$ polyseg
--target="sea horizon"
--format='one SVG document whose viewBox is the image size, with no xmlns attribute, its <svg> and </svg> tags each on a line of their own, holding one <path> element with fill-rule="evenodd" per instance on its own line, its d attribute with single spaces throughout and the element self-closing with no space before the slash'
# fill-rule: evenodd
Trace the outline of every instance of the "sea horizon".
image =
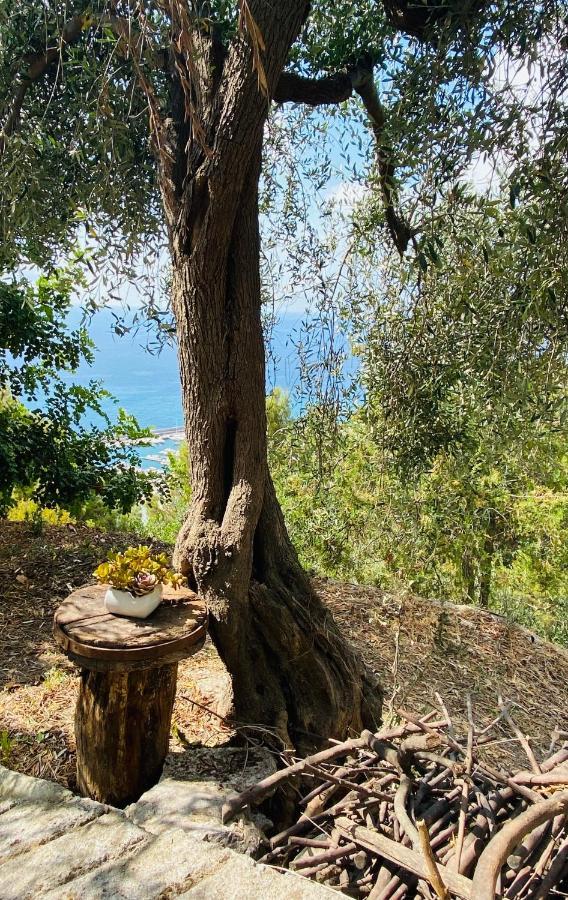
<svg viewBox="0 0 568 900">
<path fill-rule="evenodd" d="M 87 324 L 90 337 L 95 346 L 92 366 L 84 360 L 69 380 L 80 385 L 86 385 L 94 379 L 112 396 L 104 399 L 101 405 L 106 414 L 115 419 L 119 407 L 134 416 L 141 427 L 153 429 L 157 435 L 150 446 L 139 448 L 143 468 L 163 467 L 168 452 L 176 449 L 183 438 L 184 423 L 181 398 L 181 390 L 176 347 L 165 344 L 158 353 L 150 351 L 147 346 L 148 337 L 144 329 L 132 330 L 122 334 L 116 332 L 117 318 L 111 307 L 97 312 Z M 298 346 L 302 339 L 306 318 L 306 312 L 287 311 L 282 314 L 271 330 L 271 338 L 267 348 L 266 385 L 267 394 L 278 387 L 290 395 L 292 408 L 297 411 L 302 407 L 296 393 L 300 378 L 300 360 Z M 82 311 L 74 307 L 69 316 L 70 328 L 80 325 Z M 101 425 L 101 419 L 94 412 L 86 418 L 90 425 Z"/>
</svg>

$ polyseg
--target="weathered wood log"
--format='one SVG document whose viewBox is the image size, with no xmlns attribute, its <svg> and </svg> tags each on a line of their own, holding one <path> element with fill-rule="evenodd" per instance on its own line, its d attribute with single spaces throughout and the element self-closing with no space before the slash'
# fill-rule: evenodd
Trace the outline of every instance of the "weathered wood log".
<svg viewBox="0 0 568 900">
<path fill-rule="evenodd" d="M 77 779 L 80 793 L 98 801 L 121 807 L 137 799 L 159 780 L 168 749 L 171 720 L 177 680 L 177 663 L 155 668 L 125 672 L 98 672 L 82 669 L 79 695 L 75 716 L 75 729 L 77 748 Z"/>
<path fill-rule="evenodd" d="M 351 842 L 338 847 L 331 847 L 316 855 L 306 855 L 292 862 L 292 868 L 300 872 L 303 869 L 307 870 L 313 867 L 318 867 L 322 863 L 327 863 L 336 861 L 355 854 L 358 849 L 358 844 Z"/>
</svg>

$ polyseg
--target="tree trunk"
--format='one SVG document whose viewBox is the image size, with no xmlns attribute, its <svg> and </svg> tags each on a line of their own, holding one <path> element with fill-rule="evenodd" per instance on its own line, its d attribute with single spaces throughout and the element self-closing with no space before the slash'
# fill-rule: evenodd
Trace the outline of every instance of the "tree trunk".
<svg viewBox="0 0 568 900">
<path fill-rule="evenodd" d="M 489 512 L 487 528 L 484 539 L 482 557 L 480 561 L 480 576 L 479 599 L 480 606 L 485 609 L 489 607 L 492 579 L 493 560 L 495 549 L 496 521 L 496 512 L 492 508 Z"/>
<path fill-rule="evenodd" d="M 469 549 L 463 551 L 461 559 L 461 573 L 462 581 L 468 602 L 474 604 L 476 599 L 475 584 L 475 570 L 471 553 Z"/>
<path fill-rule="evenodd" d="M 77 748 L 77 777 L 80 794 L 121 808 L 136 800 L 159 780 L 168 749 L 171 720 L 176 688 L 177 663 L 156 668 L 123 672 L 99 672 L 83 669 L 81 673 L 80 691 L 75 716 L 75 732 Z"/>
<path fill-rule="evenodd" d="M 263 134 L 270 101 L 259 89 L 261 73 L 251 47 L 254 29 L 247 28 L 248 38 L 236 37 L 225 52 L 212 36 L 195 34 L 196 60 L 180 79 L 180 58 L 172 64 L 171 121 L 168 150 L 161 155 L 160 181 L 169 230 L 173 273 L 172 296 L 176 322 L 186 430 L 191 463 L 192 504 L 177 541 L 175 559 L 209 605 L 211 634 L 233 680 L 235 719 L 270 727 L 285 743 L 306 751 L 324 740 L 378 721 L 381 700 L 376 690 L 364 691 L 364 678 L 353 652 L 339 633 L 328 611 L 314 594 L 288 538 L 268 470 L 266 441 L 265 366 L 261 319 L 260 250 L 258 196 Z M 247 4 L 267 48 L 259 57 L 268 92 L 272 95 L 289 50 L 308 11 L 307 0 L 291 0 L 286 4 Z M 195 117 L 199 117 L 200 133 L 196 136 Z"/>
<path fill-rule="evenodd" d="M 354 655 L 338 631 L 328 611 L 314 593 L 289 540 L 267 467 L 264 352 L 260 308 L 258 208 L 259 144 L 251 161 L 228 250 L 226 271 L 204 287 L 190 260 L 178 260 L 174 271 L 174 304 L 178 325 L 180 366 L 192 476 L 192 505 L 177 542 L 176 563 L 195 580 L 200 594 L 209 602 L 211 635 L 232 678 L 236 720 L 272 727 L 286 744 L 309 751 L 327 737 L 344 735 L 350 727 L 360 729 L 364 722 L 376 724 L 380 704 L 378 693 L 364 704 L 362 675 Z"/>
</svg>

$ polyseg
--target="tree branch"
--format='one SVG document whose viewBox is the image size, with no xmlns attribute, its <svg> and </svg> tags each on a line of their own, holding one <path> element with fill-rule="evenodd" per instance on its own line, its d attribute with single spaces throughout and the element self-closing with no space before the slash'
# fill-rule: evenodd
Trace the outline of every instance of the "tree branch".
<svg viewBox="0 0 568 900">
<path fill-rule="evenodd" d="M 394 166 L 388 150 L 385 144 L 385 117 L 384 108 L 380 102 L 373 75 L 372 68 L 358 67 L 353 73 L 351 78 L 354 89 L 360 96 L 369 118 L 376 142 L 376 152 L 380 187 L 385 209 L 385 214 L 388 231 L 398 251 L 401 255 L 406 251 L 408 244 L 413 236 L 412 230 L 396 210 L 396 184 L 394 178 Z"/>
<path fill-rule="evenodd" d="M 399 253 L 403 254 L 414 234 L 395 208 L 396 188 L 394 177 L 394 166 L 384 142 L 385 134 L 385 119 L 384 110 L 380 102 L 373 76 L 372 65 L 361 65 L 350 71 L 321 78 L 306 78 L 291 72 L 282 72 L 274 94 L 273 100 L 280 103 L 291 102 L 301 103 L 311 106 L 337 104 L 350 98 L 354 90 L 361 97 L 369 118 L 376 142 L 376 151 L 380 188 L 384 206 L 388 231 Z"/>
<path fill-rule="evenodd" d="M 76 16 L 66 22 L 62 30 L 57 46 L 48 49 L 29 60 L 29 65 L 27 71 L 17 77 L 14 91 L 6 118 L 0 134 L 0 157 L 4 154 L 7 139 L 17 130 L 22 109 L 26 94 L 30 86 L 42 76 L 52 63 L 59 58 L 65 46 L 76 42 L 80 37 L 83 31 L 86 19 L 82 16 Z"/>
<path fill-rule="evenodd" d="M 351 98 L 353 89 L 352 80 L 349 74 L 343 73 L 321 78 L 306 78 L 291 72 L 282 72 L 272 99 L 278 103 L 293 102 L 306 104 L 312 106 L 339 103 Z"/>
</svg>

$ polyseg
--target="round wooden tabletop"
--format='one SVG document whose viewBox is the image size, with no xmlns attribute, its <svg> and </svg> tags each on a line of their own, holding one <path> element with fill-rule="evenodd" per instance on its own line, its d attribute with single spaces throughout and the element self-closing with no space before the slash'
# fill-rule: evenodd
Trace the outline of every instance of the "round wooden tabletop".
<svg viewBox="0 0 568 900">
<path fill-rule="evenodd" d="M 174 663 L 195 653 L 204 645 L 207 629 L 207 614 L 204 602 L 192 591 L 186 588 L 175 590 L 165 585 L 162 604 L 146 619 L 114 616 L 106 611 L 103 601 L 107 585 L 89 585 L 75 591 L 60 605 L 55 614 L 53 632 L 54 638 L 71 660 L 82 667 L 98 671 L 125 671 L 148 668 Z"/>
</svg>

